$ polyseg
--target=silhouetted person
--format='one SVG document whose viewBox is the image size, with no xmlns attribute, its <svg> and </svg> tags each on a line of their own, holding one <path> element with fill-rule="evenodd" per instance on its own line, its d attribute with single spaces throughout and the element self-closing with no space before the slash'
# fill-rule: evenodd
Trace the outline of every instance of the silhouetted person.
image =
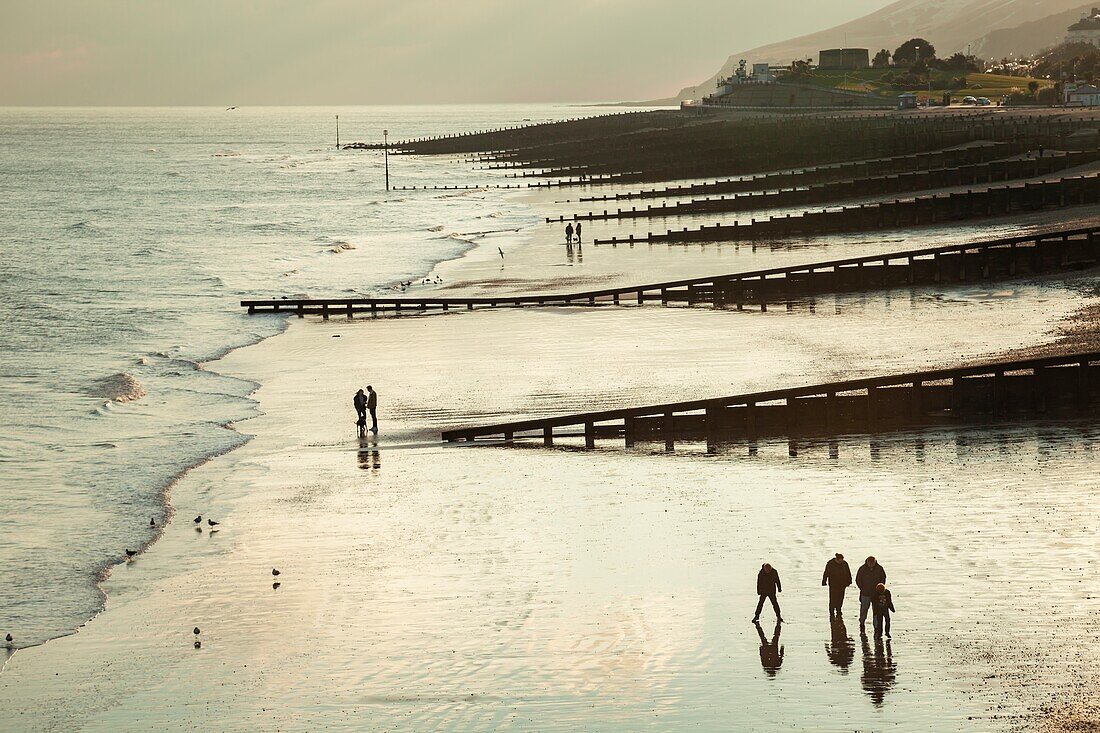
<svg viewBox="0 0 1100 733">
<path fill-rule="evenodd" d="M 576 241 L 579 245 L 581 243 L 582 223 L 578 222 L 575 228 L 575 235 Z"/>
<path fill-rule="evenodd" d="M 881 639 L 884 631 L 887 638 L 891 637 L 890 630 L 890 613 L 896 611 L 892 602 L 892 594 L 883 583 L 879 583 L 876 587 L 872 600 L 875 639 Z"/>
<path fill-rule="evenodd" d="M 353 398 L 353 404 L 357 413 L 357 424 L 360 434 L 364 433 L 366 422 L 367 398 L 362 389 L 359 389 Z"/>
<path fill-rule="evenodd" d="M 784 649 L 780 644 L 781 625 L 777 622 L 770 642 L 759 623 L 754 623 L 761 642 L 759 651 L 761 664 L 766 675 L 770 678 L 774 678 L 782 665 L 784 653 Z"/>
<path fill-rule="evenodd" d="M 897 669 L 892 657 L 890 642 L 876 639 L 873 652 L 866 635 L 861 634 L 861 644 L 863 659 L 863 673 L 861 679 L 861 683 L 864 690 L 870 697 L 874 705 L 878 707 L 882 705 L 886 694 L 896 683 Z"/>
<path fill-rule="evenodd" d="M 775 595 L 782 592 L 781 581 L 778 573 L 769 563 L 764 563 L 757 576 L 757 592 L 759 596 L 759 600 L 753 620 L 754 623 L 758 622 L 766 599 L 770 601 L 776 616 L 777 623 L 782 622 L 780 607 Z"/>
<path fill-rule="evenodd" d="M 831 630 L 830 643 L 826 645 L 827 655 L 831 663 L 839 668 L 845 675 L 854 659 L 855 647 L 854 641 L 848 634 L 843 621 L 839 616 L 830 620 Z"/>
<path fill-rule="evenodd" d="M 860 612 L 859 619 L 861 628 L 865 625 L 867 615 L 876 586 L 880 583 L 886 583 L 886 573 L 883 567 L 878 564 L 875 557 L 869 556 L 858 570 L 856 576 L 856 582 L 860 595 Z"/>
<path fill-rule="evenodd" d="M 836 553 L 835 557 L 826 563 L 822 578 L 822 586 L 829 586 L 829 607 L 830 619 L 834 614 L 838 616 L 842 613 L 843 604 L 846 588 L 852 584 L 852 575 L 848 564 L 841 553 Z"/>
<path fill-rule="evenodd" d="M 566 239 L 567 243 L 572 243 L 573 239 L 573 235 L 574 229 L 572 223 L 566 225 L 565 231 Z"/>
<path fill-rule="evenodd" d="M 377 394 L 369 384 L 366 389 L 368 393 L 366 407 L 370 414 L 372 425 L 370 429 L 372 433 L 377 434 L 378 430 L 377 421 L 377 416 L 376 412 L 378 399 Z"/>
</svg>

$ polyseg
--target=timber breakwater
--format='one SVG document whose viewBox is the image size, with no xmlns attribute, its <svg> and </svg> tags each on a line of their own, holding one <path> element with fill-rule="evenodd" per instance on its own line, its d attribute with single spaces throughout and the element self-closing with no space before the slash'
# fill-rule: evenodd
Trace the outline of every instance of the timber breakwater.
<svg viewBox="0 0 1100 733">
<path fill-rule="evenodd" d="M 895 238 L 925 227 L 948 228 L 970 222 L 1020 223 L 1019 235 L 981 240 L 968 236 L 932 247 L 899 248 L 775 267 L 587 290 L 509 294 L 254 300 L 241 302 L 252 313 L 291 313 L 304 316 L 400 315 L 500 307 L 707 306 L 735 311 L 767 310 L 769 305 L 808 302 L 832 294 L 923 287 L 947 291 L 964 283 L 1035 281 L 1093 269 L 1100 259 L 1100 119 L 1090 111 L 985 109 L 745 116 L 724 112 L 638 112 L 392 143 L 387 152 L 401 156 L 454 156 L 475 175 L 525 179 L 528 183 L 450 184 L 446 188 L 502 186 L 535 189 L 544 200 L 559 191 L 570 200 L 535 203 L 557 210 L 575 203 L 639 201 L 627 208 L 548 213 L 542 219 L 549 228 L 584 222 L 592 245 L 802 241 L 826 244 L 839 233 L 888 233 Z M 879 431 L 998 418 L 1026 419 L 1088 409 L 1093 399 L 1097 354 L 1089 352 L 1024 362 L 990 360 L 988 364 L 657 405 L 451 429 L 442 434 L 447 442 L 471 442 L 538 437 L 551 445 L 562 428 L 591 448 L 598 438 L 615 436 L 628 444 L 655 436 L 669 445 L 691 437 L 750 439 L 769 436 Z M 622 231 L 632 221 L 657 219 L 664 230 Z M 353 149 L 378 150 L 377 144 L 353 144 Z M 751 211 L 748 221 L 731 217 Z"/>
</svg>

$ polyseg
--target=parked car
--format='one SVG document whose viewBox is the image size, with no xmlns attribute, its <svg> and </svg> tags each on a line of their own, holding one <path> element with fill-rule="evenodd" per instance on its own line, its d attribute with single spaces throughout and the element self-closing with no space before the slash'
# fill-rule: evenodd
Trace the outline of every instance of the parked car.
<svg viewBox="0 0 1100 733">
<path fill-rule="evenodd" d="M 963 98 L 962 103 L 966 105 L 975 105 L 979 103 L 976 97 L 967 95 Z"/>
<path fill-rule="evenodd" d="M 980 97 L 976 99 L 979 106 L 992 106 L 992 101 L 985 97 Z"/>
</svg>

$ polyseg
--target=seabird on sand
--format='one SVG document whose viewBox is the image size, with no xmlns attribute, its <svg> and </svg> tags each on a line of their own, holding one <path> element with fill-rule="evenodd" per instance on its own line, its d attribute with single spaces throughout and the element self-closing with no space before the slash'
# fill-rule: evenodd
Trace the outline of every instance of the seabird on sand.
<svg viewBox="0 0 1100 733">
<path fill-rule="evenodd" d="M 152 518 L 151 516 L 149 525 L 150 527 L 154 527 L 156 526 L 155 522 L 155 518 Z"/>
<path fill-rule="evenodd" d="M 277 582 L 273 582 L 272 587 L 275 591 L 276 590 L 281 586 L 281 582 L 275 581 Z"/>
<path fill-rule="evenodd" d="M 207 520 L 208 525 L 212 527 L 216 526 L 220 523 L 216 521 L 211 519 Z"/>
<path fill-rule="evenodd" d="M 271 572 L 272 572 L 272 576 L 279 576 L 282 572 L 278 570 L 273 568 Z"/>
<path fill-rule="evenodd" d="M 129 549 L 126 549 L 125 552 L 128 558 L 132 558 L 138 554 L 138 552 L 137 551 L 133 551 Z"/>
<path fill-rule="evenodd" d="M 196 524 L 200 524 L 202 520 L 202 516 L 201 515 L 194 517 L 193 522 Z"/>
<path fill-rule="evenodd" d="M 11 633 L 8 633 L 5 638 L 6 642 L 10 645 L 13 641 L 13 637 Z"/>
<path fill-rule="evenodd" d="M 199 627 L 196 626 L 193 630 L 194 635 L 198 636 L 201 632 Z"/>
</svg>

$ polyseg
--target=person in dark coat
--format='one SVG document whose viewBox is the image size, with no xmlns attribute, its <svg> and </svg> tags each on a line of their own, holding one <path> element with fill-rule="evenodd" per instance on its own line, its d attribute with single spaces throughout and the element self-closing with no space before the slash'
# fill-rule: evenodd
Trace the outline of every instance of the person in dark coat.
<svg viewBox="0 0 1100 733">
<path fill-rule="evenodd" d="M 776 616 L 777 624 L 783 621 L 780 608 L 775 595 L 782 592 L 781 581 L 778 573 L 769 563 L 764 563 L 757 576 L 757 592 L 759 596 L 759 600 L 753 620 L 754 623 L 758 622 L 765 600 L 770 600 Z"/>
<path fill-rule="evenodd" d="M 360 433 L 364 433 L 366 422 L 367 398 L 362 389 L 359 389 L 353 398 L 353 404 L 357 414 L 357 424 Z"/>
<path fill-rule="evenodd" d="M 860 567 L 856 575 L 856 582 L 860 595 L 860 609 L 859 620 L 862 628 L 865 624 L 867 615 L 877 584 L 886 582 L 886 573 L 883 567 L 878 564 L 875 557 L 869 556 Z"/>
<path fill-rule="evenodd" d="M 826 563 L 822 578 L 822 586 L 829 586 L 829 608 L 830 618 L 841 615 L 846 588 L 852 584 L 852 575 L 848 564 L 841 553 L 836 553 L 835 557 Z"/>
<path fill-rule="evenodd" d="M 566 238 L 567 243 L 573 243 L 573 235 L 574 229 L 571 223 L 566 226 L 565 230 Z"/>
<path fill-rule="evenodd" d="M 367 385 L 367 390 L 368 394 L 366 403 L 366 407 L 370 414 L 372 425 L 370 429 L 372 433 L 377 434 L 378 430 L 377 417 L 376 413 L 378 398 L 377 394 L 373 389 L 371 385 Z"/>
<path fill-rule="evenodd" d="M 892 602 L 892 594 L 882 582 L 876 586 L 872 601 L 874 625 L 874 634 L 876 639 L 881 639 L 884 631 L 887 638 L 890 638 L 890 613 L 896 611 Z"/>
<path fill-rule="evenodd" d="M 575 229 L 575 236 L 577 244 L 581 244 L 582 228 L 582 222 L 577 222 Z"/>
</svg>

